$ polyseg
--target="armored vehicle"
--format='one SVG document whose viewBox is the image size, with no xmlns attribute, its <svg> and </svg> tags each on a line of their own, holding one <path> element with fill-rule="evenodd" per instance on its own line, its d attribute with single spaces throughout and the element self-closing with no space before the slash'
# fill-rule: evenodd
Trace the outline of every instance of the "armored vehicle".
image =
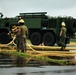
<svg viewBox="0 0 76 75">
<path fill-rule="evenodd" d="M 61 22 L 65 22 L 67 30 L 67 34 L 66 43 L 69 43 L 71 36 L 73 36 L 76 31 L 76 19 L 72 17 L 59 17 L 61 16 L 55 17 L 49 16 L 48 17 L 47 12 L 36 12 L 32 13 L 20 13 L 19 16 L 17 16 L 18 17 L 13 18 L 0 18 L 0 43 L 8 43 L 11 39 L 7 34 L 11 29 L 12 25 L 18 25 L 18 18 L 16 18 L 19 17 L 20 16 L 21 17 L 24 19 L 26 27 L 27 25 L 29 32 L 28 40 L 29 38 L 31 42 L 33 45 L 38 45 L 42 43 L 44 43 L 44 45 L 48 46 L 52 46 L 56 43 L 59 44 L 59 37 L 60 39 L 59 35 L 61 27 Z"/>
</svg>

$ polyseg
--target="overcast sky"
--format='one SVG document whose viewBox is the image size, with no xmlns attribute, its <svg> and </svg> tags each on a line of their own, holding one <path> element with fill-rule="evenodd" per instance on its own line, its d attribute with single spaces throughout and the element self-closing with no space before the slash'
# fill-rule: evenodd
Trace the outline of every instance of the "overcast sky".
<svg viewBox="0 0 76 75">
<path fill-rule="evenodd" d="M 19 13 L 35 12 L 47 12 L 48 15 L 53 16 L 61 16 L 59 15 L 64 16 L 71 16 L 76 18 L 76 0 L 0 0 L 0 12 L 2 12 L 6 18 L 6 16 L 9 17 L 14 17 L 18 15 L 19 15 Z"/>
</svg>

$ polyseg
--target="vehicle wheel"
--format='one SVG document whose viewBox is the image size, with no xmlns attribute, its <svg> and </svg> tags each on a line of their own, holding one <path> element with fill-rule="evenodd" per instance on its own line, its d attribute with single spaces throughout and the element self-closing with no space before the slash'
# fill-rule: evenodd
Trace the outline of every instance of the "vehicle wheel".
<svg viewBox="0 0 76 75">
<path fill-rule="evenodd" d="M 39 45 L 41 42 L 41 37 L 40 33 L 36 32 L 32 33 L 32 34 L 30 39 L 32 44 L 35 45 Z"/>
<path fill-rule="evenodd" d="M 43 39 L 44 45 L 49 46 L 53 46 L 54 45 L 56 40 L 55 41 L 55 37 L 53 33 L 52 32 L 48 32 L 44 34 Z"/>
<path fill-rule="evenodd" d="M 9 41 L 9 37 L 6 32 L 1 32 L 0 35 L 0 43 L 3 44 L 7 44 Z"/>
<path fill-rule="evenodd" d="M 68 23 L 67 29 L 69 32 L 74 33 L 76 30 L 76 20 L 72 20 L 68 21 L 67 25 Z"/>
</svg>

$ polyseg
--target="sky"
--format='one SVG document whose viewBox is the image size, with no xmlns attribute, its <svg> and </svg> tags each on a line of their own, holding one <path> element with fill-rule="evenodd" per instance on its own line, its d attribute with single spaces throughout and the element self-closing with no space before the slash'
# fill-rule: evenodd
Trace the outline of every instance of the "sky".
<svg viewBox="0 0 76 75">
<path fill-rule="evenodd" d="M 76 18 L 76 0 L 0 0 L 0 13 L 1 11 L 4 15 L 4 17 L 14 17 L 18 15 L 20 14 L 18 13 L 23 13 L 38 12 L 47 12 L 47 15 L 49 15 L 54 17 L 57 16 L 55 17 L 60 16 L 71 16 L 75 18 Z"/>
</svg>

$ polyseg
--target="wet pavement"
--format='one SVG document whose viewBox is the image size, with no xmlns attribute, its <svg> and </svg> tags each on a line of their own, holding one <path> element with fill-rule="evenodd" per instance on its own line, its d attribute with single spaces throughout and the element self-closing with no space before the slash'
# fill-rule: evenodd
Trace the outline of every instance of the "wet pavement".
<svg viewBox="0 0 76 75">
<path fill-rule="evenodd" d="M 38 67 L 18 67 L 4 68 L 0 68 L 0 75 L 76 75 L 76 66 L 40 66 Z"/>
</svg>

